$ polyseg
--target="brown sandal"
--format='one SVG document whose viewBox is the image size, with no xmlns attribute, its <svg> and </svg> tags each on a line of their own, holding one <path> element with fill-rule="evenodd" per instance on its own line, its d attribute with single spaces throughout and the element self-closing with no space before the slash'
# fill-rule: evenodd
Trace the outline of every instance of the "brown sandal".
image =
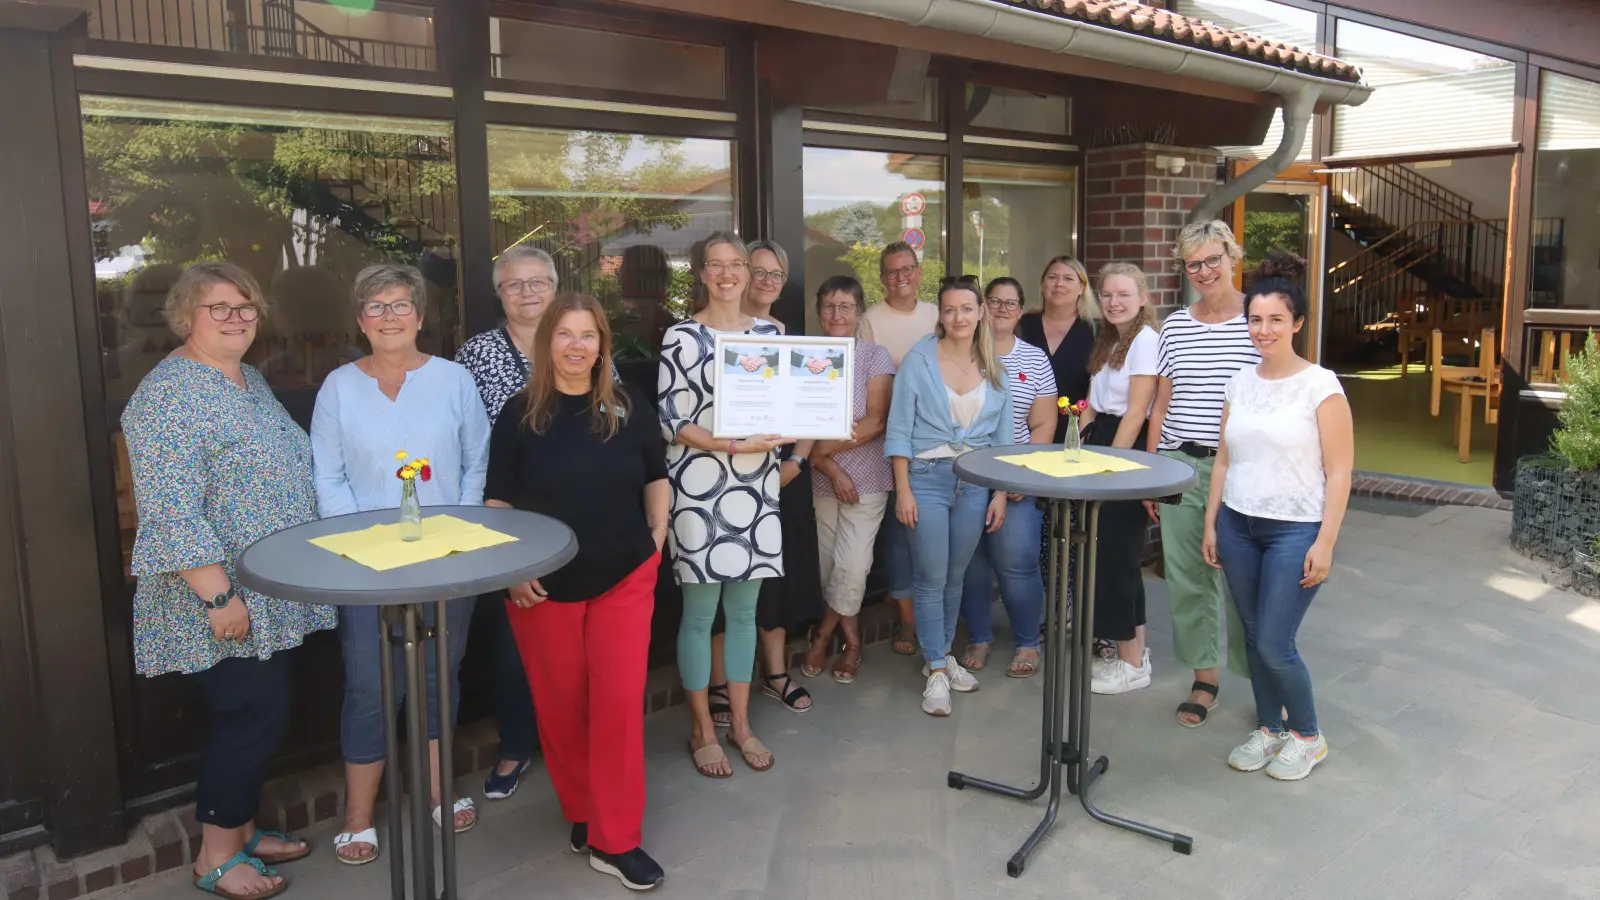
<svg viewBox="0 0 1600 900">
<path fill-rule="evenodd" d="M 730 731 L 726 738 L 728 744 L 738 750 L 747 764 L 754 771 L 767 771 L 775 765 L 775 757 L 768 748 L 764 746 L 760 740 L 752 736 L 742 744 L 736 743 Z M 765 766 L 758 766 L 753 760 L 763 754 L 767 755 L 768 761 Z"/>
<path fill-rule="evenodd" d="M 903 621 L 899 623 L 897 636 L 891 645 L 892 651 L 898 655 L 911 656 L 918 654 L 919 647 L 916 637 L 915 624 Z"/>
<path fill-rule="evenodd" d="M 860 645 L 854 646 L 846 644 L 832 670 L 833 681 L 840 684 L 851 684 L 855 679 L 856 674 L 862 662 L 861 649 Z M 845 657 L 854 652 L 856 658 L 854 662 L 845 662 Z"/>
<path fill-rule="evenodd" d="M 1006 676 L 1014 678 L 1030 678 L 1037 672 L 1040 661 L 1038 649 L 1018 649 L 1012 661 L 1006 671 Z M 1028 652 L 1033 652 L 1033 657 L 1022 656 Z"/>
<path fill-rule="evenodd" d="M 723 774 L 707 771 L 708 767 L 720 762 L 729 763 L 728 759 L 720 747 L 715 743 L 696 749 L 690 741 L 688 748 L 698 773 L 705 777 L 716 779 L 725 779 L 731 777 L 732 771 L 730 762 L 728 773 Z"/>
<path fill-rule="evenodd" d="M 807 650 L 801 661 L 800 670 L 805 677 L 813 678 L 821 676 L 826 659 L 828 645 L 819 638 L 813 637 Z"/>
<path fill-rule="evenodd" d="M 962 667 L 973 672 L 981 671 L 986 667 L 988 658 L 992 650 L 992 644 L 982 643 L 970 643 L 959 661 Z"/>
</svg>

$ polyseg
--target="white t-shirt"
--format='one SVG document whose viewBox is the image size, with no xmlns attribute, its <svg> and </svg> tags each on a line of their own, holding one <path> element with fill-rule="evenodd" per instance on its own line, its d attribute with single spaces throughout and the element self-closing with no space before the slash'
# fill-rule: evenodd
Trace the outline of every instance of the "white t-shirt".
<svg viewBox="0 0 1600 900">
<path fill-rule="evenodd" d="M 1222 500 L 1229 508 L 1248 516 L 1295 522 L 1320 522 L 1323 518 L 1326 482 L 1317 409 L 1329 396 L 1345 394 L 1336 375 L 1324 367 L 1310 365 L 1292 376 L 1274 380 L 1263 379 L 1252 365 L 1243 369 L 1227 384 L 1228 419 L 1224 436 L 1229 460 Z"/>
<path fill-rule="evenodd" d="M 863 315 L 857 334 L 861 339 L 878 343 L 887 349 L 897 369 L 908 351 L 923 337 L 933 332 L 939 320 L 938 306 L 924 301 L 919 301 L 911 312 L 902 312 L 892 307 L 886 302 L 879 302 L 869 307 Z"/>
<path fill-rule="evenodd" d="M 1151 327 L 1143 327 L 1130 344 L 1121 369 L 1113 369 L 1108 363 L 1092 377 L 1089 395 L 1089 404 L 1096 412 L 1121 417 L 1127 414 L 1130 382 L 1132 376 L 1154 376 L 1159 374 L 1159 359 L 1160 337 Z M 1143 413 L 1148 416 L 1148 407 Z"/>
<path fill-rule="evenodd" d="M 1044 351 L 1033 345 L 1017 338 L 1011 351 L 998 359 L 1006 370 L 1011 393 L 1014 424 L 1014 443 L 1025 444 L 1032 442 L 1028 418 L 1035 399 L 1041 396 L 1055 397 L 1058 391 L 1050 361 Z"/>
</svg>

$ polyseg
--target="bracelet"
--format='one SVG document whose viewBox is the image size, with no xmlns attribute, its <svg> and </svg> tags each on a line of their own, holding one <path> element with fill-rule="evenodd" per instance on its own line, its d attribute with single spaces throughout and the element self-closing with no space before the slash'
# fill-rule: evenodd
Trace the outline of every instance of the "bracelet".
<svg viewBox="0 0 1600 900">
<path fill-rule="evenodd" d="M 730 455 L 737 455 L 736 445 L 738 440 L 730 439 L 728 447 L 728 451 Z"/>
</svg>

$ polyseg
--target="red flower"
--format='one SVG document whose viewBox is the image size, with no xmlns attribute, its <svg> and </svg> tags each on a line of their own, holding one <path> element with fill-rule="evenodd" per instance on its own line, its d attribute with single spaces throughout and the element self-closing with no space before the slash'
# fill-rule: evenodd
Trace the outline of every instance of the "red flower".
<svg viewBox="0 0 1600 900">
<path fill-rule="evenodd" d="M 405 466 L 403 465 L 398 468 L 396 473 L 396 477 L 403 479 L 404 477 Z"/>
<path fill-rule="evenodd" d="M 1025 373 L 1018 373 L 1019 381 L 1026 382 L 1026 377 Z"/>
<path fill-rule="evenodd" d="M 422 481 L 426 482 L 431 480 L 431 466 L 427 465 L 423 465 L 419 471 L 419 475 Z"/>
</svg>

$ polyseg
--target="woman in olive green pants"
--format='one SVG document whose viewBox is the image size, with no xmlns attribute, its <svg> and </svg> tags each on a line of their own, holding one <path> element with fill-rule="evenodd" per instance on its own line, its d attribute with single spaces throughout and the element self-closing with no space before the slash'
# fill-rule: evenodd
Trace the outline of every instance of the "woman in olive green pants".
<svg viewBox="0 0 1600 900">
<path fill-rule="evenodd" d="M 1221 221 L 1188 224 L 1180 233 L 1174 253 L 1201 298 L 1194 305 L 1170 314 L 1161 328 L 1158 389 L 1151 413 L 1150 450 L 1184 461 L 1197 469 L 1198 481 L 1177 506 L 1160 507 L 1147 503 L 1152 518 L 1160 522 L 1165 575 L 1171 607 L 1177 661 L 1196 672 L 1189 698 L 1178 706 L 1177 719 L 1184 727 L 1199 727 L 1217 702 L 1223 621 L 1226 617 L 1230 671 L 1248 678 L 1243 628 L 1218 571 L 1206 565 L 1201 553 L 1210 476 L 1218 444 L 1226 384 L 1239 369 L 1259 363 L 1243 312 L 1243 295 L 1234 287 L 1233 270 L 1243 254 L 1229 227 Z"/>
</svg>

